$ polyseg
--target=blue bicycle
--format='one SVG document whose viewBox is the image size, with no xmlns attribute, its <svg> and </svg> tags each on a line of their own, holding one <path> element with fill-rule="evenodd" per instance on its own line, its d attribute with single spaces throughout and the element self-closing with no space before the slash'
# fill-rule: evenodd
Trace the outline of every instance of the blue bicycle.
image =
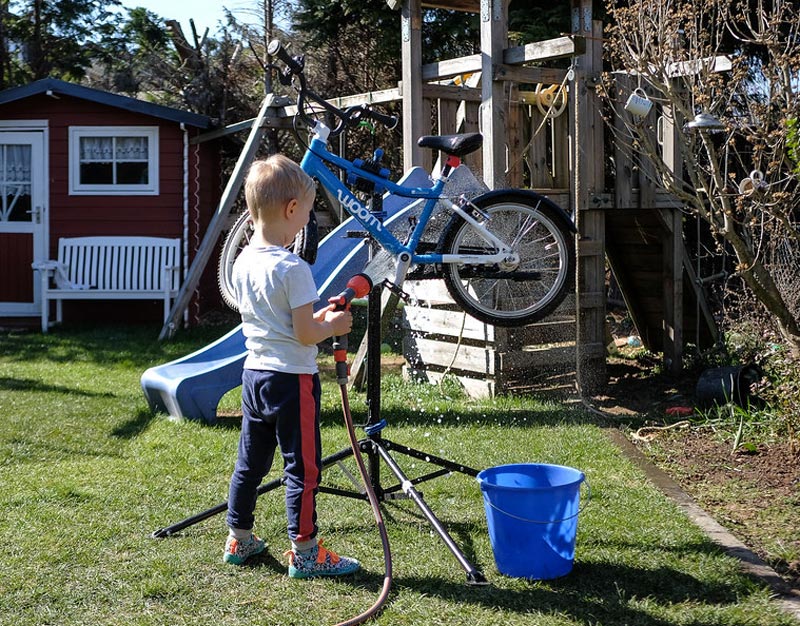
<svg viewBox="0 0 800 626">
<path fill-rule="evenodd" d="M 297 91 L 297 111 L 293 119 L 295 130 L 309 129 L 312 134 L 300 166 L 330 193 L 378 245 L 395 259 L 394 285 L 400 288 L 407 277 L 443 278 L 450 296 L 463 310 L 484 323 L 501 326 L 516 326 L 536 322 L 554 311 L 574 285 L 575 263 L 575 228 L 567 213 L 549 199 L 529 190 L 508 189 L 485 192 L 473 197 L 452 186 L 466 166 L 461 165 L 461 158 L 481 148 L 483 136 L 478 133 L 420 137 L 418 144 L 448 155 L 440 174 L 433 179 L 432 186 L 418 187 L 392 182 L 377 158 L 349 161 L 328 151 L 328 141 L 347 128 L 355 128 L 367 121 L 376 122 L 392 129 L 398 119 L 365 105 L 339 109 L 309 89 L 304 72 L 304 56 L 291 57 L 278 41 L 271 42 L 268 52 L 286 65 L 278 69 L 281 83 Z M 230 280 L 234 259 L 248 242 L 251 229 L 246 210 L 228 232 L 220 258 L 219 279 L 223 299 L 235 309 Z M 403 232 L 388 227 L 363 198 L 365 193 L 378 194 L 384 192 L 419 202 Z M 295 240 L 294 250 L 310 250 L 307 260 L 313 260 L 316 248 L 314 220 Z M 331 172 L 330 166 L 344 170 L 350 188 Z M 321 117 L 336 120 L 328 125 Z"/>
</svg>

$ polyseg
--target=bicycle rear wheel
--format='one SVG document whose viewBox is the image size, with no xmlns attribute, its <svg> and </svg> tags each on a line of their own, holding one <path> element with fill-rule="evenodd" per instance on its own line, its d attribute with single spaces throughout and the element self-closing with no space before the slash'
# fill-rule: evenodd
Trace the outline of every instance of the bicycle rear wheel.
<svg viewBox="0 0 800 626">
<path fill-rule="evenodd" d="M 220 292 L 224 302 L 234 310 L 238 310 L 232 283 L 233 265 L 240 252 L 249 244 L 253 233 L 253 228 L 248 211 L 244 211 L 237 219 L 225 238 L 220 255 L 217 275 Z M 310 264 L 315 263 L 318 246 L 318 226 L 315 211 L 311 211 L 308 223 L 297 235 L 289 248 Z"/>
<path fill-rule="evenodd" d="M 549 200 L 532 192 L 508 192 L 475 199 L 474 204 L 490 217 L 486 227 L 519 255 L 519 264 L 515 266 L 446 264 L 443 269 L 444 280 L 451 296 L 468 314 L 486 323 L 499 326 L 517 326 L 536 322 L 550 314 L 574 287 L 575 261 L 574 238 L 570 223 L 564 212 Z M 442 248 L 445 254 L 493 254 L 497 251 L 468 222 L 455 215 L 443 235 Z"/>
</svg>

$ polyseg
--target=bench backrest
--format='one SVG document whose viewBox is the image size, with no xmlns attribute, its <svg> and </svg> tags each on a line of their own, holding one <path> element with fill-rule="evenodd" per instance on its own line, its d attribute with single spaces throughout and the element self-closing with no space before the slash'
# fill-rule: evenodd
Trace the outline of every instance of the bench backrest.
<svg viewBox="0 0 800 626">
<path fill-rule="evenodd" d="M 143 290 L 162 291 L 167 288 L 177 290 L 180 285 L 180 271 L 164 272 L 165 267 L 176 268 L 180 266 L 180 239 L 153 237 L 97 236 L 91 237 L 63 238 L 59 239 L 58 261 L 64 265 L 69 279 L 72 283 L 102 290 L 122 291 L 131 290 Z"/>
</svg>

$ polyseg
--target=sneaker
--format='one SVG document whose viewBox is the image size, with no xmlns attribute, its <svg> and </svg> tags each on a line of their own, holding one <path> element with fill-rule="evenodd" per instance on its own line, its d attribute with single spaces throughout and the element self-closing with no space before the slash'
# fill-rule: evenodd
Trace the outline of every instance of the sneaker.
<svg viewBox="0 0 800 626">
<path fill-rule="evenodd" d="M 360 569 L 360 564 L 357 560 L 346 557 L 341 557 L 323 546 L 320 540 L 317 545 L 307 554 L 298 553 L 291 550 L 286 552 L 284 556 L 289 556 L 289 562 L 288 575 L 293 578 L 306 578 L 318 576 L 339 576 L 354 573 Z"/>
<path fill-rule="evenodd" d="M 245 560 L 252 556 L 259 554 L 265 550 L 265 542 L 253 534 L 247 540 L 237 540 L 234 536 L 229 536 L 226 543 L 223 561 L 230 564 L 239 565 L 243 564 Z"/>
</svg>

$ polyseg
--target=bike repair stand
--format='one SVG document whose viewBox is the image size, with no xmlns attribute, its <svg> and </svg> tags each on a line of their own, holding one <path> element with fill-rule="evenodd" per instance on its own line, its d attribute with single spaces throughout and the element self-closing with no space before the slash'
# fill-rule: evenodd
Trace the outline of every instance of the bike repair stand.
<svg viewBox="0 0 800 626">
<path fill-rule="evenodd" d="M 396 286 L 387 280 L 375 283 L 368 297 L 367 316 L 366 386 L 367 422 L 363 427 L 366 437 L 358 442 L 360 451 L 366 458 L 371 485 L 379 500 L 407 498 L 411 499 L 465 571 L 468 585 L 484 585 L 489 584 L 483 573 L 470 562 L 426 503 L 415 485 L 456 471 L 476 478 L 478 470 L 396 443 L 382 437 L 382 431 L 388 424 L 381 416 L 382 291 L 385 286 L 402 298 L 405 294 Z M 363 179 L 347 181 L 356 188 L 369 193 L 369 209 L 372 215 L 381 221 L 386 217 L 383 208 L 383 189 Z M 438 469 L 413 479 L 408 478 L 391 455 L 390 450 L 439 467 Z M 389 171 L 381 168 L 382 150 L 376 150 L 372 160 L 360 163 L 361 167 L 377 175 L 388 177 Z M 364 493 L 320 486 L 320 492 L 362 499 L 366 498 Z M 384 487 L 381 483 L 381 461 L 383 461 L 398 481 L 394 486 Z M 369 257 L 371 261 L 377 242 L 368 238 L 368 232 L 347 233 L 356 237 L 366 238 L 370 249 Z M 352 451 L 348 448 L 323 460 L 323 464 L 351 455 Z"/>
<path fill-rule="evenodd" d="M 470 562 L 424 500 L 416 485 L 456 471 L 475 478 L 479 470 L 384 439 L 381 432 L 387 425 L 386 420 L 381 418 L 381 346 L 382 340 L 381 317 L 381 303 L 382 289 L 386 286 L 399 295 L 399 288 L 385 280 L 374 285 L 368 297 L 368 304 L 366 364 L 366 398 L 368 419 L 363 428 L 367 436 L 358 442 L 359 450 L 366 457 L 371 486 L 380 501 L 408 498 L 412 500 L 464 570 L 469 585 L 487 585 L 488 581 L 480 570 Z M 187 527 L 227 510 L 227 501 L 175 524 L 155 531 L 151 536 L 155 538 L 167 537 Z M 390 452 L 402 454 L 440 468 L 410 480 L 392 457 Z M 365 492 L 320 485 L 319 492 L 364 500 L 368 499 Z M 353 455 L 353 450 L 349 447 L 322 459 L 323 470 Z M 383 220 L 382 197 L 379 191 L 371 191 L 370 211 L 379 219 Z M 381 483 L 381 460 L 399 481 L 394 485 L 385 488 Z M 258 496 L 280 487 L 284 481 L 282 477 L 259 485 L 257 492 Z M 369 236 L 364 231 L 348 233 L 348 236 L 364 238 Z M 373 242 L 369 242 L 371 259 Z"/>
<path fill-rule="evenodd" d="M 470 562 L 427 504 L 415 485 L 452 472 L 459 472 L 473 477 L 477 476 L 478 470 L 399 444 L 384 438 L 381 433 L 387 425 L 386 420 L 381 418 L 380 409 L 381 393 L 380 389 L 381 303 L 382 285 L 376 285 L 368 296 L 368 328 L 366 366 L 366 382 L 367 422 L 363 427 L 367 437 L 359 441 L 360 450 L 366 459 L 372 486 L 379 501 L 405 497 L 411 499 L 465 571 L 468 585 L 488 585 L 484 575 Z M 392 457 L 390 452 L 402 454 L 440 467 L 438 469 L 410 480 Z M 385 487 L 381 483 L 381 461 L 383 461 L 398 481 L 394 486 Z M 364 494 L 320 486 L 322 492 L 364 499 Z M 349 449 L 322 461 L 333 462 L 333 457 L 339 459 L 352 453 Z"/>
</svg>

